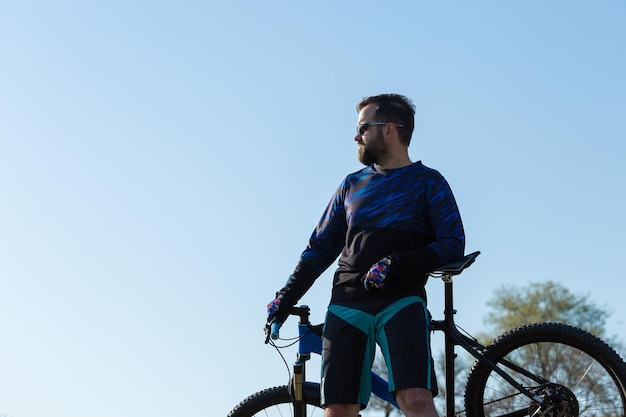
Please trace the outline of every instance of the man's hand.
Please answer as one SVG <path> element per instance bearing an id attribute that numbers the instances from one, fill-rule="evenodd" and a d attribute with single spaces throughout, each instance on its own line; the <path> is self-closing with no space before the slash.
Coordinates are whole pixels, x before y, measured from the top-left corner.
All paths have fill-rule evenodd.
<path id="1" fill-rule="evenodd" d="M 384 287 L 385 280 L 390 273 L 392 264 L 392 260 L 391 256 L 387 256 L 378 262 L 373 265 L 367 273 L 363 280 L 364 288 L 368 291 L 372 289 L 378 289 L 382 290 Z"/>
<path id="2" fill-rule="evenodd" d="M 268 303 L 267 308 L 267 322 L 268 324 L 272 322 L 280 308 L 281 300 L 282 297 L 278 297 Z"/>
<path id="3" fill-rule="evenodd" d="M 294 294 L 291 287 L 295 281 L 295 277 L 292 273 L 284 286 L 276 293 L 275 298 L 267 304 L 266 330 L 268 330 L 271 324 L 275 322 L 282 324 L 288 317 L 292 307 L 295 305 L 298 300 Z"/>

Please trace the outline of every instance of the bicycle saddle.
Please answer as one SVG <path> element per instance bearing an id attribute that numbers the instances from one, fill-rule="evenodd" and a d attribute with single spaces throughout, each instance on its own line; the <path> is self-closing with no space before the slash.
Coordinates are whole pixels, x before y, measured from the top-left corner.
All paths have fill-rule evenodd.
<path id="1" fill-rule="evenodd" d="M 440 275 L 456 275 L 460 274 L 463 270 L 469 267 L 474 262 L 478 255 L 480 255 L 480 251 L 477 251 L 449 263 L 440 266 L 431 272 L 431 274 Z"/>

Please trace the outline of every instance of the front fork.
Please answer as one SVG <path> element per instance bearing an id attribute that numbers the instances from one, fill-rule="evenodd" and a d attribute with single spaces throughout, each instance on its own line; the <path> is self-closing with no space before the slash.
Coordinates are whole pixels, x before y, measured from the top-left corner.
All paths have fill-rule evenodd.
<path id="1" fill-rule="evenodd" d="M 305 359 L 299 357 L 293 367 L 294 371 L 290 386 L 291 394 L 293 399 L 294 413 L 294 417 L 306 417 L 306 402 L 304 399 L 303 384 L 305 380 Z"/>

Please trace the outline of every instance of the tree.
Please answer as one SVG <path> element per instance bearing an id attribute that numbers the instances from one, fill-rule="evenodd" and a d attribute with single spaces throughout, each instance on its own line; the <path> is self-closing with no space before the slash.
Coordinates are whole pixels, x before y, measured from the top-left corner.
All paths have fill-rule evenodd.
<path id="1" fill-rule="evenodd" d="M 568 288 L 552 281 L 540 283 L 532 283 L 527 287 L 505 286 L 499 289 L 493 299 L 486 304 L 493 310 L 487 314 L 487 324 L 491 326 L 493 335 L 497 335 L 521 325 L 539 322 L 555 322 L 568 324 L 585 330 L 602 339 L 617 351 L 624 351 L 623 345 L 615 336 L 611 337 L 607 336 L 605 326 L 612 312 L 605 307 L 600 307 L 591 301 L 588 295 L 573 294 Z M 580 376 L 600 372 L 587 380 L 595 382 L 603 375 L 599 368 L 587 367 L 588 363 L 580 360 L 583 353 L 573 353 L 574 349 L 554 349 L 551 343 L 535 343 L 518 348 L 510 354 L 512 359 L 533 358 L 526 363 L 528 370 L 536 369 L 539 374 L 558 374 L 563 385 L 569 387 L 579 387 L 578 402 L 581 408 L 580 415 L 585 415 L 587 410 L 591 415 L 595 415 L 589 407 L 599 410 L 621 407 L 621 398 L 612 391 L 613 383 L 596 383 L 585 386 Z M 497 389 L 498 397 L 503 398 L 515 394 L 515 390 L 507 391 L 508 386 L 504 384 Z M 504 409 L 498 410 L 502 415 L 514 411 L 503 404 Z M 586 400 L 585 395 L 591 396 L 594 400 Z M 478 338 L 484 341 L 490 339 L 484 336 Z"/>
<path id="2" fill-rule="evenodd" d="M 605 327 L 608 319 L 612 313 L 606 306 L 600 307 L 591 301 L 588 294 L 575 294 L 561 284 L 551 281 L 537 283 L 531 283 L 528 287 L 502 286 L 496 292 L 494 297 L 487 304 L 492 310 L 486 315 L 486 324 L 491 326 L 490 334 L 496 336 L 521 325 L 539 322 L 557 322 L 564 323 L 581 328 L 603 339 L 618 351 L 623 349 L 622 343 L 613 336 L 607 336 Z M 483 334 L 479 336 L 479 340 L 486 341 L 490 339 Z"/>

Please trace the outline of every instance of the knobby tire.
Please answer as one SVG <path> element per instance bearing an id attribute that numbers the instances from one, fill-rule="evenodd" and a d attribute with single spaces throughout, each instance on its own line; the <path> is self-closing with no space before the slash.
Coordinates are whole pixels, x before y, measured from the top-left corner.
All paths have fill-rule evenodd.
<path id="1" fill-rule="evenodd" d="M 285 417 L 294 416 L 294 409 L 291 396 L 287 386 L 279 386 L 260 391 L 248 397 L 241 402 L 229 413 L 227 417 L 252 417 L 256 416 L 271 417 Z M 304 398 L 307 405 L 307 417 L 322 417 L 325 411 L 319 406 L 319 402 L 316 399 Z"/>
<path id="2" fill-rule="evenodd" d="M 518 327 L 499 337 L 486 347 L 485 355 L 488 359 L 506 369 L 510 375 L 534 394 L 546 399 L 551 406 L 547 409 L 539 409 L 538 404 L 519 392 L 482 362 L 476 362 L 470 372 L 465 393 L 465 408 L 468 417 L 493 417 L 497 416 L 518 417 L 526 416 L 543 417 L 624 417 L 626 408 L 626 365 L 621 357 L 602 340 L 582 330 L 564 324 L 550 323 L 541 323 Z M 507 360 L 543 379 L 538 381 L 502 366 L 502 360 Z"/>

